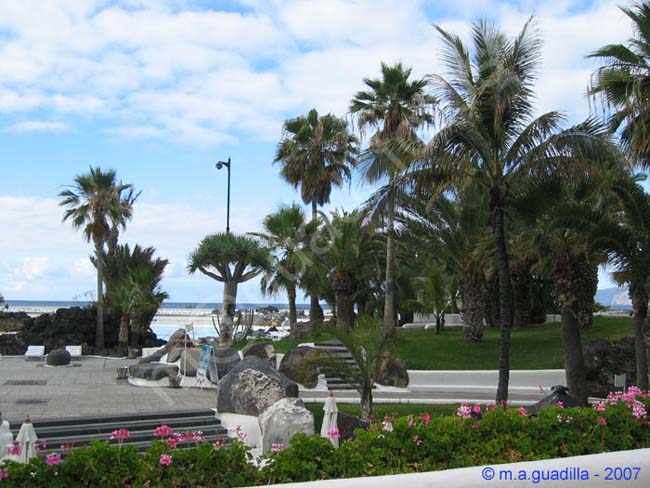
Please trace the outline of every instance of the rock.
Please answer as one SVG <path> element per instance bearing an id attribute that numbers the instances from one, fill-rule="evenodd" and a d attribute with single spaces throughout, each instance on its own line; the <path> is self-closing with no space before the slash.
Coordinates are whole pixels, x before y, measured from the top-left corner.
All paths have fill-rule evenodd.
<path id="1" fill-rule="evenodd" d="M 378 383 L 385 386 L 389 386 L 405 388 L 409 385 L 409 380 L 406 363 L 401 359 L 385 351 L 382 355 L 379 371 Z"/>
<path id="2" fill-rule="evenodd" d="M 27 346 L 22 339 L 22 335 L 17 333 L 15 334 L 0 334 L 0 356 L 17 355 L 22 355 L 26 352 Z"/>
<path id="3" fill-rule="evenodd" d="M 279 311 L 280 310 L 276 307 L 271 305 L 268 305 L 268 306 L 260 308 L 255 309 L 255 312 L 272 314 L 273 313 L 278 313 Z"/>
<path id="4" fill-rule="evenodd" d="M 314 419 L 313 415 L 309 410 L 305 408 L 303 401 L 297 398 L 282 398 L 261 413 L 258 420 L 262 436 L 262 447 L 264 453 L 271 451 L 273 444 L 281 444 L 287 447 L 291 438 L 297 433 L 314 434 Z"/>
<path id="5" fill-rule="evenodd" d="M 217 387 L 217 411 L 257 416 L 266 409 L 279 400 L 286 397 L 298 397 L 298 388 L 296 384 L 269 366 L 268 363 L 256 357 L 248 357 L 235 365 L 228 374 L 221 378 Z"/>
<path id="6" fill-rule="evenodd" d="M 150 355 L 142 358 L 138 360 L 138 364 L 158 363 L 162 358 L 165 354 L 165 349 L 161 348 Z"/>
<path id="7" fill-rule="evenodd" d="M 178 376 L 179 368 L 175 365 L 155 363 L 150 363 L 146 364 L 140 364 L 129 366 L 129 372 L 130 376 L 151 380 L 158 380 L 162 378 L 173 376 L 174 377 Z"/>
<path id="8" fill-rule="evenodd" d="M 268 343 L 256 343 L 245 347 L 242 351 L 242 354 L 244 358 L 252 356 L 257 357 L 264 360 L 269 363 L 270 366 L 274 368 L 276 367 L 276 353 L 273 345 Z"/>
<path id="9" fill-rule="evenodd" d="M 585 346 L 583 352 L 587 382 L 587 389 L 589 396 L 605 398 L 611 391 L 615 391 L 614 374 L 626 374 L 627 386 L 636 384 L 636 363 L 633 337 L 624 337 L 617 341 L 611 341 L 604 339 L 596 339 Z"/>
<path id="10" fill-rule="evenodd" d="M 357 416 L 339 411 L 337 415 L 337 425 L 339 432 L 341 442 L 354 437 L 354 431 L 358 429 L 368 430 L 370 423 L 363 421 Z"/>
<path id="11" fill-rule="evenodd" d="M 173 363 L 180 359 L 183 350 L 182 348 L 173 346 L 169 348 L 167 355 L 166 362 L 171 363 Z"/>
<path id="12" fill-rule="evenodd" d="M 229 347 L 220 346 L 218 347 L 213 347 L 213 355 L 214 359 L 213 361 L 216 366 L 218 377 L 222 378 L 228 374 L 233 368 L 237 364 L 241 361 L 241 359 L 237 350 Z"/>
<path id="13" fill-rule="evenodd" d="M 201 356 L 202 351 L 199 349 L 188 349 L 182 351 L 180 358 L 180 368 L 181 374 L 187 376 L 192 377 L 196 376 L 198 367 L 199 367 Z"/>
<path id="14" fill-rule="evenodd" d="M 318 369 L 316 365 L 308 363 L 313 360 L 319 357 L 320 353 L 317 349 L 307 346 L 299 346 L 286 353 L 282 359 L 278 370 L 292 380 L 303 385 L 308 388 L 313 388 L 317 386 L 318 373 Z"/>
<path id="15" fill-rule="evenodd" d="M 71 354 L 67 350 L 63 349 L 57 349 L 48 353 L 47 357 L 46 362 L 48 366 L 66 366 L 70 364 L 71 360 Z"/>
<path id="16" fill-rule="evenodd" d="M 168 344 L 172 347 L 185 347 L 186 343 L 188 348 L 193 346 L 193 345 L 191 340 L 188 335 L 186 339 L 186 332 L 184 328 L 179 328 L 171 334 L 168 340 Z"/>
<path id="17" fill-rule="evenodd" d="M 552 393 L 529 408 L 528 409 L 529 415 L 537 415 L 542 408 L 546 406 L 554 406 L 561 402 L 566 407 L 576 407 L 581 406 L 579 402 L 568 394 L 568 388 L 562 385 L 558 385 L 551 387 Z"/>

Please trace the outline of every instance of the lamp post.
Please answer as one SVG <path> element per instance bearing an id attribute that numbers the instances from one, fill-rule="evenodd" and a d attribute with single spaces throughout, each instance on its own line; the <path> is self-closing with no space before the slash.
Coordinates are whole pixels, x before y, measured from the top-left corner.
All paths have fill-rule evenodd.
<path id="1" fill-rule="evenodd" d="M 227 214 L 226 233 L 230 233 L 230 224 L 229 226 L 230 218 L 230 185 L 231 165 L 231 161 L 230 156 L 227 162 L 219 161 L 216 165 L 216 167 L 219 171 L 224 165 L 227 169 L 228 174 L 227 197 Z"/>

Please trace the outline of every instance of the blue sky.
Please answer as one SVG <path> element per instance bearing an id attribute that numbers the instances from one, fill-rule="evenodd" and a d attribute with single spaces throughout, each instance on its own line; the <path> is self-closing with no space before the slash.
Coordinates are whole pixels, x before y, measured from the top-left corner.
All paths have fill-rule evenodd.
<path id="1" fill-rule="evenodd" d="M 487 14 L 510 33 L 517 32 L 527 17 L 535 12 L 546 41 L 538 93 L 538 111 L 562 109 L 573 123 L 589 115 L 589 105 L 584 93 L 594 64 L 583 57 L 598 46 L 630 37 L 629 24 L 612 1 L 498 2 L 494 1 L 314 0 L 167 1 L 159 0 L 23 0 L 0 3 L 0 291 L 6 298 L 68 300 L 94 288 L 93 271 L 86 259 L 92 248 L 67 224 L 62 224 L 56 194 L 92 164 L 115 169 L 122 180 L 143 191 L 124 240 L 154 246 L 172 262 L 163 285 L 174 301 L 218 301 L 222 288 L 203 276 L 187 276 L 185 258 L 205 234 L 225 229 L 226 174 L 213 168 L 216 160 L 233 157 L 231 226 L 235 232 L 256 231 L 263 216 L 283 202 L 299 201 L 299 195 L 279 178 L 278 169 L 271 164 L 283 121 L 314 108 L 344 116 L 350 97 L 361 88 L 363 76 L 376 76 L 380 61 L 401 61 L 413 67 L 415 76 L 441 72 L 434 23 L 466 36 L 472 20 Z M 351 208 L 362 202 L 371 190 L 356 181 L 332 195 L 332 206 Z M 239 301 L 263 302 L 256 281 L 240 287 Z M 610 286 L 603 277 L 600 287 Z"/>

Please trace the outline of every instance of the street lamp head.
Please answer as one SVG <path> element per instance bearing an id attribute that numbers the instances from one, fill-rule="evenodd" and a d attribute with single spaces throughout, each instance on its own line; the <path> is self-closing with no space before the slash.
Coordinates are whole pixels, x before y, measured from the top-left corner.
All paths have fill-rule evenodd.
<path id="1" fill-rule="evenodd" d="M 223 165 L 223 163 L 222 162 L 218 162 L 216 165 L 216 167 L 218 170 L 222 169 Z"/>

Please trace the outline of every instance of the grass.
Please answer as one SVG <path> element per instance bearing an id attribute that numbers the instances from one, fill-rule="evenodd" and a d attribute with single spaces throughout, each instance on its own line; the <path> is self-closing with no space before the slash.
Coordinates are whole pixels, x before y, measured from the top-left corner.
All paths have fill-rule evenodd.
<path id="1" fill-rule="evenodd" d="M 457 404 L 438 405 L 422 404 L 373 404 L 374 418 L 381 419 L 386 415 L 395 416 L 418 415 L 421 413 L 428 413 L 433 417 L 440 417 L 454 415 L 459 405 Z M 324 414 L 322 403 L 305 403 L 306 408 L 312 412 L 314 416 L 315 431 L 319 434 Z M 337 403 L 338 411 L 360 416 L 360 406 L 355 404 Z"/>
<path id="2" fill-rule="evenodd" d="M 475 343 L 463 340 L 463 330 L 459 327 L 442 329 L 441 335 L 436 336 L 433 330 L 398 330 L 396 339 L 393 345 L 393 351 L 407 363 L 408 369 L 453 370 L 474 369 L 478 370 L 491 369 L 498 369 L 499 329 L 487 329 L 482 342 Z M 559 322 L 513 330 L 511 340 L 511 369 L 563 369 L 563 352 Z M 596 338 L 616 339 L 633 334 L 633 320 L 628 318 L 601 317 L 597 316 L 591 329 L 582 332 L 583 346 Z M 314 337 L 299 340 L 291 339 L 273 342 L 276 351 L 283 353 L 303 342 L 314 342 Z"/>

